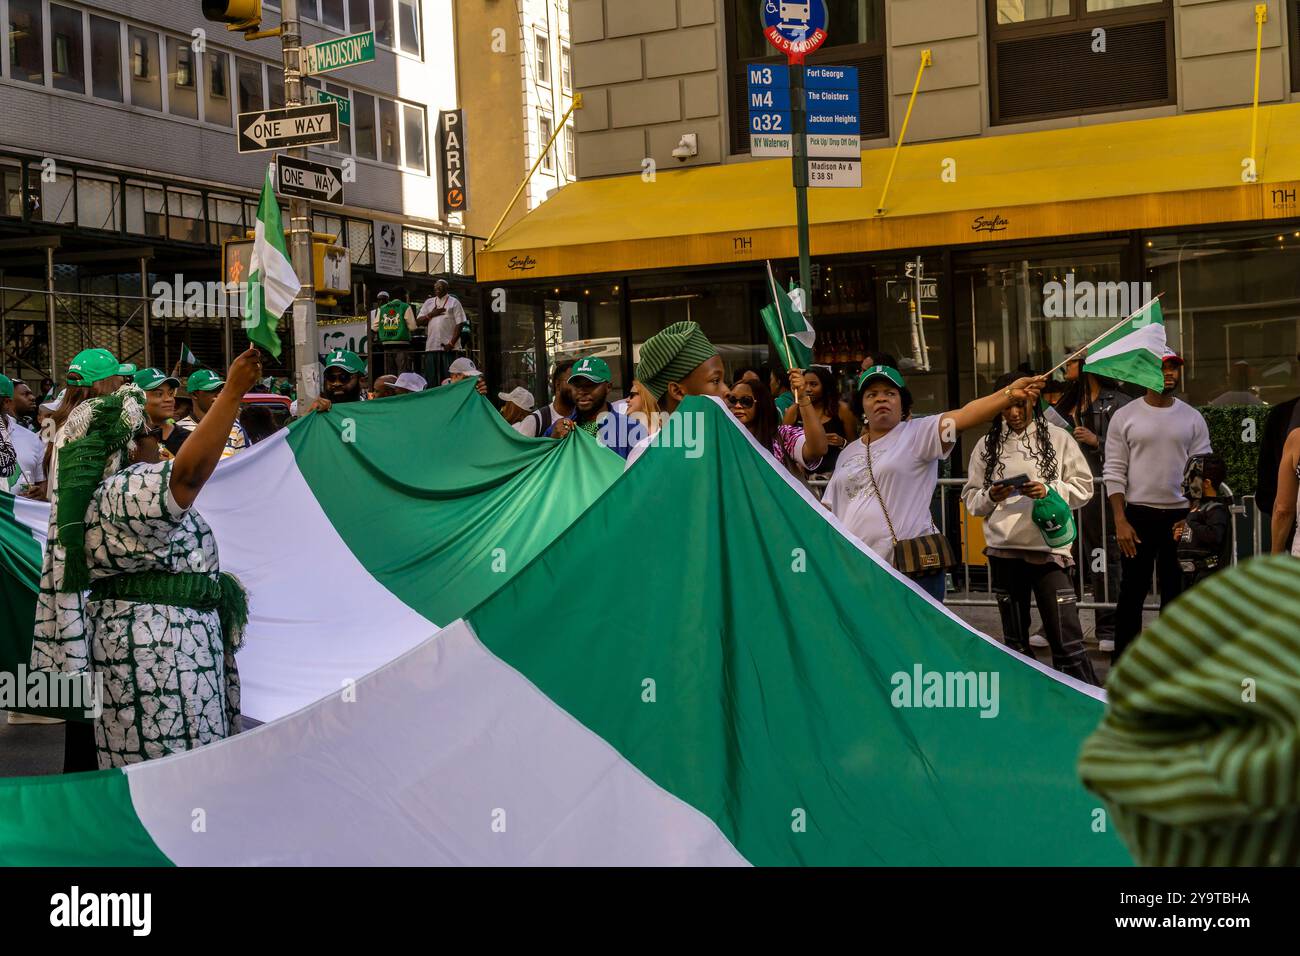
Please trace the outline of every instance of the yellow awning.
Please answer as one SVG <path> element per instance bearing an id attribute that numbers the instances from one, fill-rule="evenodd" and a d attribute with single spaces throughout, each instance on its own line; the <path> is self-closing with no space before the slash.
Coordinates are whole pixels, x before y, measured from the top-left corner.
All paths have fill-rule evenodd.
<path id="1" fill-rule="evenodd" d="M 1251 110 L 1238 109 L 904 146 L 882 217 L 875 213 L 892 149 L 864 151 L 861 189 L 809 189 L 812 252 L 823 255 L 1290 217 L 1298 214 L 1296 190 L 1300 182 L 1300 103 L 1260 107 L 1258 183 L 1242 183 L 1243 161 L 1250 152 Z M 476 259 L 479 281 L 607 273 L 794 257 L 797 253 L 790 160 L 776 159 L 674 170 L 661 168 L 650 183 L 639 174 L 583 181 L 567 186 L 503 234 Z M 942 175 L 948 160 L 956 181 L 944 182 Z"/>

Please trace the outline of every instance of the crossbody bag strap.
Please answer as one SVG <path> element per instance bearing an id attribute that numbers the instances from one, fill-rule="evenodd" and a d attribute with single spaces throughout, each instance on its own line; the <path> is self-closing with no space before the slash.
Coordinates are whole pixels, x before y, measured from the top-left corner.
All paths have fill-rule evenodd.
<path id="1" fill-rule="evenodd" d="M 871 442 L 869 431 L 864 440 L 868 474 L 876 498 L 884 515 L 894 548 L 898 546 L 898 540 L 888 511 L 881 492 L 874 476 L 870 446 Z"/>

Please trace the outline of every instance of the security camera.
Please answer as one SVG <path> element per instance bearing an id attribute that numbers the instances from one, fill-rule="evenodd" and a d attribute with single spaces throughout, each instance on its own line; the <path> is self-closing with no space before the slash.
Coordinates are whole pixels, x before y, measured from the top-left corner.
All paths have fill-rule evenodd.
<path id="1" fill-rule="evenodd" d="M 686 133 L 681 138 L 678 144 L 672 151 L 672 156 L 680 162 L 685 162 L 688 158 L 698 155 L 697 136 L 695 133 Z"/>

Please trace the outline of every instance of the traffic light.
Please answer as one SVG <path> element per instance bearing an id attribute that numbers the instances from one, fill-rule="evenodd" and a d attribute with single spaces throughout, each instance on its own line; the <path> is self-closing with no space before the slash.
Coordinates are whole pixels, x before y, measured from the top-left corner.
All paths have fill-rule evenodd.
<path id="1" fill-rule="evenodd" d="M 235 30 L 255 29 L 260 25 L 261 9 L 261 0 L 202 0 L 202 11 L 206 20 L 231 24 L 230 29 Z"/>

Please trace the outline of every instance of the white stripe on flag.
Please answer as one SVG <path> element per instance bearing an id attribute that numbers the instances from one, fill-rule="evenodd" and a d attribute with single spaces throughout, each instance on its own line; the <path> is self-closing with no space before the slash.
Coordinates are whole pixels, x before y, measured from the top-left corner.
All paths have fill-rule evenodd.
<path id="1" fill-rule="evenodd" d="M 655 784 L 611 747 L 483 646 L 467 622 L 459 620 L 406 655 L 359 681 L 353 703 L 332 695 L 283 720 L 185 754 L 129 766 L 126 773 L 136 814 L 161 850 L 178 865 L 540 865 L 746 865 L 710 818 Z M 193 833 L 193 807 L 204 807 L 207 832 Z"/>
<path id="2" fill-rule="evenodd" d="M 1161 361 L 1167 347 L 1165 327 L 1162 323 L 1149 323 L 1099 349 L 1089 351 L 1084 364 L 1089 364 L 1105 359 L 1112 358 L 1142 349 L 1151 352 L 1156 358 L 1157 362 Z"/>

